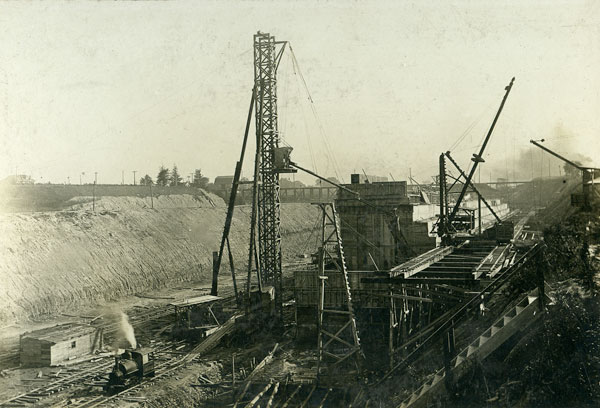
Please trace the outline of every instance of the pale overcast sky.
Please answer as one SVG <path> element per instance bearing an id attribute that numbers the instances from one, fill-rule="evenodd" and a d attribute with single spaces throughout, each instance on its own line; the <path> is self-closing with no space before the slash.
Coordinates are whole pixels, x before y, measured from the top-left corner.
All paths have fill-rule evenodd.
<path id="1" fill-rule="evenodd" d="M 588 164 L 600 164 L 600 1 L 586 1 L 531 1 L 387 2 L 308 1 L 286 2 L 256 1 L 96 1 L 0 2 L 0 178 L 16 172 L 30 174 L 39 182 L 79 182 L 79 174 L 84 171 L 89 182 L 97 170 L 99 183 L 120 183 L 122 169 L 131 183 L 132 170 L 155 177 L 159 166 L 176 164 L 185 175 L 200 167 L 208 177 L 232 173 L 239 153 L 253 79 L 252 35 L 259 30 L 273 34 L 277 39 L 290 41 L 313 99 L 317 120 L 288 52 L 279 69 L 280 130 L 286 143 L 294 147 L 293 159 L 330 177 L 337 169 L 346 182 L 353 171 L 407 178 L 409 167 L 418 180 L 426 180 L 436 172 L 438 154 L 450 148 L 460 136 L 469 131 L 453 152 L 464 167 L 486 133 L 511 77 L 517 79 L 489 146 L 482 178 L 495 168 L 494 177 L 523 177 L 530 173 L 514 167 L 529 165 L 526 158 L 532 154 L 528 139 L 548 138 L 547 145 L 566 154 L 593 159 Z M 248 154 L 243 175 L 251 175 L 252 154 Z M 550 169 L 556 175 L 558 163 Z"/>

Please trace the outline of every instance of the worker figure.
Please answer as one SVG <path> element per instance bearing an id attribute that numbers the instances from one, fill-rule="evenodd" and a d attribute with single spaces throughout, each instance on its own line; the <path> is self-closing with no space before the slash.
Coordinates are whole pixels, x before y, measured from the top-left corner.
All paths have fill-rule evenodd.
<path id="1" fill-rule="evenodd" d="M 485 312 L 486 312 L 490 309 L 488 309 L 485 307 L 483 299 L 484 299 L 484 295 L 481 295 L 480 309 L 481 316 L 485 316 Z"/>

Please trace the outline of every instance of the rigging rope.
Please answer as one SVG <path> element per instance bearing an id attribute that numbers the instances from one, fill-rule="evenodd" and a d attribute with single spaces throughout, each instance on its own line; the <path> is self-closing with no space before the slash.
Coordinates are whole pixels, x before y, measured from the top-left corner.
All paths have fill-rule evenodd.
<path id="1" fill-rule="evenodd" d="M 311 109 L 319 130 L 320 135 L 323 140 L 325 148 L 325 152 L 328 160 L 332 163 L 334 172 L 338 180 L 344 181 L 343 177 L 340 176 L 339 166 L 330 145 L 321 120 L 317 110 L 313 99 L 294 52 L 292 46 L 288 42 L 293 64 L 295 66 L 295 70 L 300 78 L 304 86 Z"/>
<path id="2" fill-rule="evenodd" d="M 490 102 L 473 121 L 458 138 L 448 149 L 448 150 L 453 152 L 456 147 L 462 142 L 467 135 L 469 135 L 472 130 L 481 120 L 490 108 L 494 102 L 495 101 L 490 101 Z"/>
<path id="3" fill-rule="evenodd" d="M 308 145 L 311 162 L 312 167 L 315 172 L 318 173 L 318 170 L 313 149 L 309 131 L 308 130 L 308 126 L 304 109 L 304 105 L 300 104 L 300 108 L 301 110 L 304 128 L 304 131 Z M 295 77 L 296 77 L 296 88 L 297 94 L 299 97 L 300 93 L 297 74 L 295 65 L 292 65 Z"/>
<path id="4" fill-rule="evenodd" d="M 278 114 L 281 119 L 280 124 L 279 130 L 280 129 L 279 133 L 280 141 L 286 146 L 290 146 L 285 139 L 285 135 L 287 130 L 288 117 L 287 113 L 288 111 L 288 107 L 289 103 L 288 102 L 289 98 L 283 98 L 283 114 Z M 282 90 L 283 95 L 287 95 L 289 88 L 289 75 L 287 75 L 288 70 L 287 64 L 282 64 L 284 71 L 283 75 L 284 80 Z"/>
<path id="5" fill-rule="evenodd" d="M 321 218 L 317 217 L 315 217 L 315 224 L 310 231 L 310 232 L 300 252 L 302 254 L 306 253 L 306 249 L 308 249 L 309 244 L 314 235 L 315 244 L 314 247 L 318 247 L 320 246 L 319 239 L 319 234 L 315 232 L 319 232 L 321 228 L 320 223 L 321 225 Z"/>

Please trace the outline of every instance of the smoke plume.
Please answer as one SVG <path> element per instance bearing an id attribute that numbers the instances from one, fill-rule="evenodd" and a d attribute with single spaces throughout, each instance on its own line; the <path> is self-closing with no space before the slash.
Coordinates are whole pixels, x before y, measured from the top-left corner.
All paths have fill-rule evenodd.
<path id="1" fill-rule="evenodd" d="M 481 181 L 488 181 L 489 179 L 504 178 L 511 180 L 527 180 L 552 177 L 564 176 L 572 171 L 572 167 L 561 160 L 533 145 L 528 143 L 528 137 L 523 136 L 520 141 L 520 145 L 513 149 L 507 146 L 503 157 L 493 156 L 486 159 L 486 163 L 482 166 Z M 557 124 L 552 132 L 546 135 L 538 135 L 538 139 L 544 138 L 544 142 L 538 140 L 541 144 L 574 162 L 589 166 L 594 165 L 593 160 L 580 152 L 575 141 L 581 139 L 580 136 L 567 130 L 562 124 Z"/>
<path id="2" fill-rule="evenodd" d="M 121 312 L 121 316 L 119 329 L 120 333 L 124 339 L 128 341 L 131 347 L 135 349 L 137 347 L 137 343 L 132 325 L 130 323 L 128 317 L 125 313 Z"/>

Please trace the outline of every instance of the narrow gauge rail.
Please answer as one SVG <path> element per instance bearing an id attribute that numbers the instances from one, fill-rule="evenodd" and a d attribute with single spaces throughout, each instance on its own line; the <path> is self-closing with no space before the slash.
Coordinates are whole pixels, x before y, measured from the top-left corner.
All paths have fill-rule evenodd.
<path id="1" fill-rule="evenodd" d="M 168 316 L 174 312 L 167 307 L 155 307 L 153 308 L 133 311 L 129 313 L 129 320 L 132 325 L 139 327 L 147 323 Z M 0 353 L 0 367 L 5 368 L 15 367 L 19 365 L 19 344 L 17 340 L 13 346 Z M 104 324 L 100 323 L 94 325 L 94 326 L 103 328 L 105 333 L 109 335 L 116 331 L 120 323 L 112 323 Z"/>
<path id="2" fill-rule="evenodd" d="M 176 355 L 168 357 L 168 356 L 163 355 L 154 360 L 157 362 L 156 369 L 156 374 L 153 378 L 144 379 L 143 381 L 117 393 L 112 395 L 101 395 L 89 397 L 85 397 L 72 401 L 64 401 L 66 407 L 67 402 L 69 407 L 78 408 L 90 408 L 99 406 L 110 401 L 126 397 L 135 392 L 140 388 L 157 379 L 167 375 L 178 369 L 184 365 L 194 360 L 194 358 L 190 359 L 185 358 L 186 355 Z"/>
<path id="3" fill-rule="evenodd" d="M 8 399 L 0 403 L 0 407 L 21 407 L 30 406 L 52 395 L 70 388 L 88 383 L 106 375 L 107 371 L 114 365 L 114 360 L 107 361 L 103 358 L 95 363 L 88 362 L 72 366 L 65 369 L 66 374 L 51 382 Z M 154 378 L 158 378 L 178 368 L 190 360 L 182 359 L 187 355 L 173 355 L 169 354 L 170 349 L 183 345 L 186 341 L 158 341 L 154 345 L 157 362 L 157 369 L 163 369 L 167 371 L 158 373 Z M 159 307 L 131 314 L 130 323 L 138 327 L 174 313 L 169 307 Z M 145 383 L 143 382 L 112 396 L 98 396 L 88 400 L 83 400 L 83 404 L 91 404 L 91 401 L 99 401 L 99 403 L 91 406 L 96 406 L 126 393 Z M 220 300 L 225 303 L 231 303 L 234 299 L 233 290 L 223 291 L 227 296 Z M 110 333 L 117 329 L 117 323 L 102 326 Z M 76 407 L 80 405 L 69 404 L 69 406 Z"/>
<path id="4" fill-rule="evenodd" d="M 155 357 L 156 367 L 155 365 L 156 372 L 155 376 L 150 378 L 144 379 L 143 381 L 117 393 L 112 395 L 102 395 L 86 397 L 81 398 L 75 401 L 71 400 L 68 401 L 68 406 L 72 408 L 89 408 L 96 407 L 108 402 L 121 398 L 125 398 L 131 394 L 136 392 L 139 388 L 143 388 L 157 379 L 169 375 L 175 371 L 201 357 L 201 354 L 197 353 L 198 350 L 203 348 L 205 342 L 201 342 L 191 350 L 184 354 L 172 355 L 167 352 L 160 353 Z M 226 301 L 231 301 L 233 297 L 228 297 Z"/>
<path id="5" fill-rule="evenodd" d="M 143 326 L 147 323 L 166 317 L 173 314 L 173 310 L 166 306 L 156 306 L 151 308 L 137 309 L 128 312 L 129 321 L 135 328 Z M 7 347 L 4 351 L 0 352 L 0 369 L 13 368 L 19 366 L 19 344 L 17 339 L 14 345 Z M 103 328 L 105 335 L 109 335 L 113 333 L 117 330 L 119 323 L 102 323 L 100 319 L 94 326 Z M 231 302 L 234 298 L 233 290 L 229 288 L 223 288 L 221 296 L 225 299 L 221 300 L 227 302 Z"/>
<path id="6" fill-rule="evenodd" d="M 36 404 L 43 399 L 60 392 L 75 386 L 80 386 L 85 384 L 105 377 L 107 372 L 114 364 L 114 359 L 111 357 L 106 357 L 94 363 L 89 363 L 84 367 L 70 367 L 70 371 L 63 376 L 44 385 L 28 391 L 0 403 L 0 407 L 17 407 L 30 406 L 30 404 Z M 167 354 L 174 348 L 186 343 L 183 341 L 161 341 L 154 344 L 155 353 L 160 356 Z M 173 357 L 172 361 L 178 357 Z"/>

